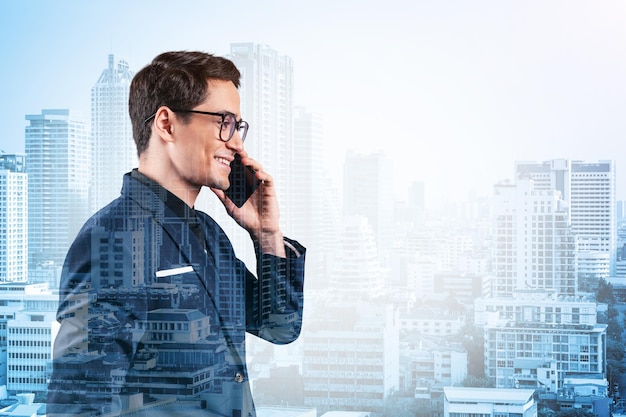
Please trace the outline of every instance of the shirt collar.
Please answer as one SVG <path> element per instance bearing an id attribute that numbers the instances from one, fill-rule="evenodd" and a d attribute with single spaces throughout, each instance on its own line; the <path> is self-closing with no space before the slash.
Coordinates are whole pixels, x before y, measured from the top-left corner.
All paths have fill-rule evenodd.
<path id="1" fill-rule="evenodd" d="M 137 180 L 156 194 L 175 215 L 188 223 L 197 223 L 197 216 L 194 208 L 188 206 L 185 202 L 165 188 L 160 184 L 154 180 L 144 175 L 135 168 L 131 173 L 131 177 Z"/>

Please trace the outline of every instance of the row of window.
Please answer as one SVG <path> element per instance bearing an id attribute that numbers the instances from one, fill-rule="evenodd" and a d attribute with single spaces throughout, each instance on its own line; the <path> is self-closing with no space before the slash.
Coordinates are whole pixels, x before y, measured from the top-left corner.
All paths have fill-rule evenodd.
<path id="1" fill-rule="evenodd" d="M 11 359 L 28 359 L 43 360 L 47 360 L 51 359 L 50 354 L 42 353 L 37 353 L 27 352 L 23 353 L 19 352 L 16 353 L 12 352 L 8 354 L 8 358 Z"/>
<path id="2" fill-rule="evenodd" d="M 28 365 L 9 365 L 8 368 L 9 371 L 15 371 L 34 372 L 45 372 L 47 371 L 46 366 Z"/>
<path id="3" fill-rule="evenodd" d="M 51 346 L 51 342 L 50 341 L 38 340 L 30 341 L 32 340 L 9 340 L 9 346 L 22 347 L 47 347 Z"/>
<path id="4" fill-rule="evenodd" d="M 51 329 L 47 328 L 9 328 L 9 334 L 15 334 L 36 335 L 51 335 Z M 31 316 L 31 320 L 39 322 L 39 321 L 43 321 L 43 316 Z"/>
<path id="5" fill-rule="evenodd" d="M 43 385 L 47 385 L 47 381 L 46 378 L 34 378 L 10 377 L 9 379 L 8 377 L 9 383 L 10 384 L 32 384 Z"/>

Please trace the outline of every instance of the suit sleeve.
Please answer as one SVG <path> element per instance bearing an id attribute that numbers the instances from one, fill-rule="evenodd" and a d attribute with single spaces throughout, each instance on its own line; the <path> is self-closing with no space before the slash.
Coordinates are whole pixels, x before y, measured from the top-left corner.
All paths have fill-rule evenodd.
<path id="1" fill-rule="evenodd" d="M 257 273 L 258 279 L 250 275 L 247 279 L 246 294 L 247 313 L 246 317 L 247 331 L 273 343 L 280 344 L 286 344 L 295 341 L 299 336 L 302 324 L 303 307 L 304 270 L 306 249 L 296 241 L 285 238 L 286 258 L 277 257 L 272 255 L 257 253 Z"/>
<path id="2" fill-rule="evenodd" d="M 93 276 L 99 256 L 94 246 L 94 238 L 99 242 L 101 234 L 87 228 L 81 232 L 71 247 L 66 258 L 61 275 L 57 320 L 60 325 L 54 344 L 53 357 L 53 372 L 50 379 L 47 404 L 51 415 L 70 415 L 82 413 L 86 409 L 105 411 L 117 400 L 116 387 L 108 377 L 114 368 L 124 375 L 130 368 L 135 349 L 128 324 L 136 319 L 135 313 L 116 300 L 115 297 L 103 298 L 97 295 Z"/>

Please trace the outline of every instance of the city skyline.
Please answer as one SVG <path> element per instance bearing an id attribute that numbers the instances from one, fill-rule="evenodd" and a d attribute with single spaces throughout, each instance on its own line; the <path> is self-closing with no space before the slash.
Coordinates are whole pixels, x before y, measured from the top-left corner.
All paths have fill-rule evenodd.
<path id="1" fill-rule="evenodd" d="M 418 388 L 433 392 L 456 383 L 471 386 L 473 377 L 494 383 L 494 388 L 532 388 L 557 396 L 577 384 L 566 378 L 599 379 L 603 404 L 612 400 L 614 363 L 609 362 L 616 332 L 604 321 L 613 304 L 592 293 L 607 280 L 623 291 L 626 273 L 626 190 L 618 144 L 626 129 L 621 117 L 626 106 L 624 30 L 615 19 L 626 7 L 607 1 L 592 9 L 581 2 L 504 4 L 487 0 L 470 4 L 390 1 L 384 8 L 372 0 L 358 9 L 339 4 L 294 6 L 281 2 L 228 4 L 218 12 L 201 2 L 187 2 L 195 8 L 163 14 L 158 0 L 146 10 L 117 1 L 87 6 L 68 0 L 68 16 L 56 16 L 48 4 L 10 3 L 13 16 L 29 16 L 32 33 L 7 23 L 2 30 L 20 34 L 18 41 L 30 46 L 40 33 L 55 47 L 24 55 L 25 48 L 9 45 L 7 55 L 23 57 L 24 73 L 0 67 L 0 104 L 14 132 L 0 139 L 0 155 L 27 154 L 40 142 L 60 154 L 61 147 L 47 144 L 46 134 L 16 123 L 85 113 L 80 120 L 97 122 L 95 102 L 101 94 L 102 114 L 121 114 L 120 102 L 109 103 L 110 86 L 97 87 L 98 76 L 116 68 L 124 74 L 136 73 L 158 53 L 174 49 L 201 49 L 232 58 L 242 71 L 242 118 L 253 121 L 247 147 L 285 189 L 279 196 L 285 235 L 299 239 L 307 248 L 307 292 L 294 294 L 307 300 L 303 317 L 293 317 L 290 311 L 260 317 L 302 323 L 302 336 L 290 346 L 271 346 L 253 337 L 246 337 L 251 381 L 261 404 L 301 395 L 303 404 L 324 409 L 363 408 L 398 416 L 386 407 L 403 397 L 418 401 Z M 52 303 L 57 276 L 47 263 L 29 269 L 29 282 L 0 286 L 0 350 L 6 341 L 9 362 L 0 363 L 0 385 L 6 381 L 10 392 L 43 390 L 27 371 L 44 372 L 42 362 L 31 368 L 24 366 L 33 346 L 46 346 L 45 355 L 56 332 Z M 150 254 L 138 264 L 139 275 L 128 275 L 130 256 L 100 257 L 93 282 L 84 292 L 106 288 L 105 299 L 130 302 L 138 288 L 152 295 L 151 317 L 125 328 L 125 338 L 153 329 L 176 309 L 186 309 L 180 325 L 197 319 L 202 330 L 194 341 L 221 355 L 215 335 L 216 316 L 197 316 L 196 279 L 151 273 L 158 256 Z M 207 189 L 194 207 L 210 214 L 231 238 L 238 257 L 254 270 L 242 245 L 248 241 L 229 232 L 240 231 Z M 93 254 L 132 242 L 134 251 L 149 243 L 153 230 L 110 232 L 98 229 L 90 241 Z M 93 314 L 104 341 L 74 348 L 105 353 L 107 328 L 118 320 L 104 307 L 79 313 Z M 220 287 L 220 301 L 229 311 L 224 328 L 242 322 L 233 299 L 240 287 Z M 136 387 L 142 386 L 155 359 L 148 354 L 136 369 Z M 148 348 L 173 340 L 190 332 L 155 332 Z M 272 372 L 282 373 L 290 388 L 274 394 Z M 175 348 L 159 359 L 167 367 L 181 363 Z M 107 141 L 106 117 L 98 133 L 92 125 L 90 139 Z M 29 345 L 30 328 L 43 336 Z M 182 389 L 181 381 L 170 380 L 172 390 Z M 125 13 L 111 14 L 117 3 Z M 45 85 L 34 74 L 44 72 Z M 436 201 L 444 210 L 430 210 Z M 40 168 L 38 176 L 52 177 Z"/>
<path id="2" fill-rule="evenodd" d="M 7 40 L 5 55 L 8 64 L 0 68 L 0 105 L 9 123 L 0 147 L 8 153 L 22 153 L 24 116 L 46 108 L 69 108 L 89 118 L 89 92 L 111 53 L 137 71 L 159 52 L 171 49 L 199 49 L 226 55 L 232 42 L 254 42 L 266 45 L 292 58 L 295 72 L 294 103 L 321 114 L 324 121 L 324 161 L 339 186 L 345 153 L 349 150 L 371 154 L 383 148 L 394 163 L 394 192 L 403 196 L 413 180 L 425 182 L 428 203 L 467 198 L 467 194 L 489 195 L 496 181 L 513 178 L 512 160 L 542 161 L 552 159 L 597 160 L 616 157 L 617 184 L 626 183 L 617 146 L 626 129 L 621 116 L 626 108 L 625 47 L 626 30 L 616 17 L 624 14 L 624 4 L 611 0 L 589 6 L 583 2 L 527 2 L 519 4 L 482 1 L 469 4 L 450 2 L 368 2 L 357 8 L 340 4 L 304 4 L 297 7 L 278 1 L 261 4 L 246 2 L 213 10 L 203 3 L 189 2 L 195 13 L 174 9 L 167 16 L 177 30 L 153 30 L 150 22 L 159 22 L 159 1 L 150 8 L 119 2 L 120 13 L 114 14 L 109 3 L 83 4 L 69 0 L 61 15 L 53 5 L 11 1 L 1 26 Z M 27 53 L 44 36 L 51 46 Z M 617 189 L 617 200 L 626 199 L 624 187 Z M 391 122 L 392 130 L 378 122 L 383 117 Z"/>

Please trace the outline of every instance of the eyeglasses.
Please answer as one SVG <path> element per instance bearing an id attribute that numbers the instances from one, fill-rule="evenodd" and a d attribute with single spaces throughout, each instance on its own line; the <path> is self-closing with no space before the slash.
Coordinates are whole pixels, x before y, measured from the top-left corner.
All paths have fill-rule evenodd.
<path id="1" fill-rule="evenodd" d="M 222 113 L 192 110 L 179 110 L 173 109 L 171 110 L 177 113 L 192 113 L 216 116 L 220 116 L 221 118 L 219 134 L 219 139 L 224 142 L 228 142 L 232 137 L 237 130 L 243 143 L 245 140 L 249 126 L 248 122 L 243 120 L 237 121 L 234 115 L 230 113 Z M 146 123 L 156 115 L 154 113 L 143 122 Z"/>

